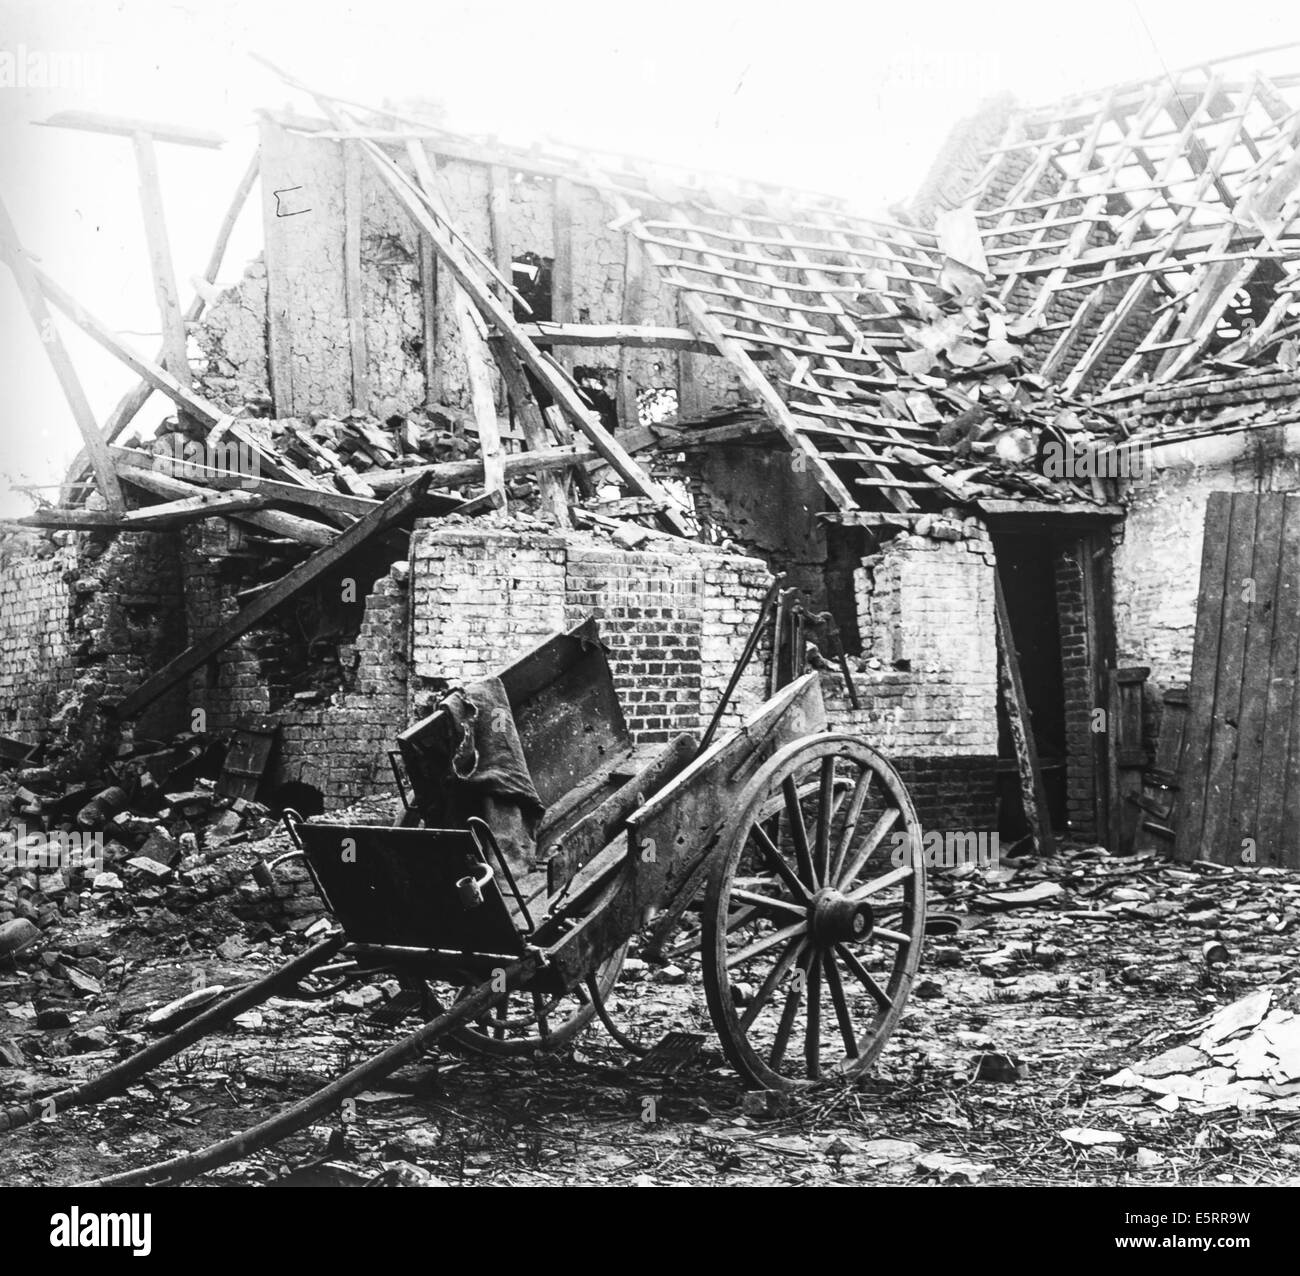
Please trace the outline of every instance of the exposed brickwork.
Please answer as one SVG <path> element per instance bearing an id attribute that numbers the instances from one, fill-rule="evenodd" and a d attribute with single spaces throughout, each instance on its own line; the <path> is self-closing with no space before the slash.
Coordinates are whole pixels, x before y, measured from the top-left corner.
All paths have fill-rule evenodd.
<path id="1" fill-rule="evenodd" d="M 27 557 L 13 550 L 0 568 L 0 702 L 3 706 L 3 733 L 35 744 L 51 733 L 50 720 L 58 706 L 60 696 L 70 688 L 76 675 L 74 634 L 76 558 L 75 548 L 44 546 L 45 557 Z"/>
<path id="2" fill-rule="evenodd" d="M 103 706 L 118 699 L 178 650 L 182 640 L 178 563 L 173 540 L 160 534 L 81 535 L 68 533 L 49 557 L 14 552 L 0 569 L 0 704 L 5 734 L 58 746 L 61 764 L 72 774 L 92 772 L 114 748 L 121 729 L 103 712 Z M 143 736 L 169 736 L 181 727 L 175 705 L 163 698 L 132 725 Z"/>
<path id="3" fill-rule="evenodd" d="M 638 743 L 665 740 L 682 731 L 698 729 L 708 720 L 755 619 L 769 579 L 765 566 L 756 560 L 727 555 L 624 552 L 579 534 L 547 536 L 487 531 L 451 531 L 425 523 L 413 540 L 413 694 L 486 675 L 555 631 L 595 615 L 610 646 L 611 667 L 632 735 Z M 764 680 L 760 661 L 743 677 L 724 724 L 737 725 L 763 698 Z"/>
<path id="4" fill-rule="evenodd" d="M 501 532 L 439 529 L 436 524 L 419 523 L 412 541 L 412 665 L 414 692 L 483 677 L 565 626 L 565 541 L 560 537 Z"/>
<path id="5" fill-rule="evenodd" d="M 858 711 L 846 710 L 847 720 L 857 723 L 888 752 L 900 756 L 995 756 L 997 752 L 996 705 L 997 685 L 993 597 L 993 550 L 986 531 L 968 520 L 969 537 L 951 542 L 906 534 L 886 543 L 878 554 L 866 558 L 855 578 L 863 656 L 876 665 L 856 677 L 868 706 Z"/>

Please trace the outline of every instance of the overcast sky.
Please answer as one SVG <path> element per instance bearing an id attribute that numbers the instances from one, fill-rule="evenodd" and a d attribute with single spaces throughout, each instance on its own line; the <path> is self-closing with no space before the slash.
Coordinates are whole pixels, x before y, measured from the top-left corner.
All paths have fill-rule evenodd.
<path id="1" fill-rule="evenodd" d="M 998 4 L 740 0 L 665 0 L 638 6 L 613 0 L 284 2 L 272 0 L 0 0 L 0 72 L 4 53 L 61 53 L 76 82 L 57 87 L 0 87 L 0 192 L 27 247 L 87 306 L 152 355 L 159 343 L 129 140 L 31 126 L 56 111 L 75 108 L 206 127 L 229 139 L 221 152 L 162 145 L 159 161 L 183 305 L 189 300 L 188 277 L 202 267 L 227 201 L 253 147 L 255 107 L 305 104 L 247 56 L 257 50 L 308 82 L 363 101 L 424 97 L 442 101 L 449 126 L 526 141 L 546 137 L 619 149 L 842 193 L 869 207 L 910 195 L 950 125 L 993 93 L 1008 91 L 1026 103 L 1300 37 L 1300 7 L 1291 0 L 1099 0 L 1068 8 L 1034 0 Z M 0 267 L 0 473 L 19 483 L 56 483 L 80 439 L 7 271 Z M 101 421 L 133 377 L 74 332 L 67 338 Z M 232 280 L 261 243 L 255 200 L 232 247 L 223 282 Z M 0 516 L 27 508 L 0 476 Z"/>

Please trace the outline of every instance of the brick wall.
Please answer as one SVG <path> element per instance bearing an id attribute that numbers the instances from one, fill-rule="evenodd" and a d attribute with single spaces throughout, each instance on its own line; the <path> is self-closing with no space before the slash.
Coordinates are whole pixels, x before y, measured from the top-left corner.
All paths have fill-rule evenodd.
<path id="1" fill-rule="evenodd" d="M 611 668 L 633 737 L 638 743 L 665 740 L 682 731 L 699 729 L 708 721 L 756 617 L 769 577 L 762 562 L 737 556 L 703 553 L 626 552 L 583 534 L 543 535 L 505 531 L 454 530 L 431 523 L 419 525 L 412 546 L 412 695 L 417 701 L 443 686 L 487 675 L 555 632 L 595 615 L 609 647 Z M 737 725 L 764 697 L 762 665 L 755 663 L 742 680 L 723 725 Z"/>
<path id="2" fill-rule="evenodd" d="M 296 780 L 320 790 L 328 808 L 347 804 L 392 786 L 388 755 L 398 733 L 408 725 L 408 564 L 399 562 L 366 598 L 364 619 L 357 639 L 340 650 L 344 668 L 344 689 L 334 694 L 327 705 L 280 711 L 280 747 L 270 781 L 273 786 Z"/>
<path id="3" fill-rule="evenodd" d="M 76 672 L 75 643 L 72 636 L 75 601 L 76 553 L 71 546 L 56 547 L 44 544 L 39 558 L 34 544 L 24 553 L 15 546 L 0 565 L 0 702 L 4 734 L 33 744 L 51 735 L 50 721 L 57 708 L 60 695 L 71 687 Z"/>
<path id="4" fill-rule="evenodd" d="M 995 756 L 997 751 L 996 705 L 996 644 L 993 602 L 993 549 L 986 532 L 973 520 L 965 522 L 965 538 L 952 541 L 905 534 L 885 543 L 877 554 L 865 558 L 855 580 L 863 657 L 873 665 L 856 679 L 870 706 L 849 714 L 889 752 L 903 756 Z"/>
<path id="5" fill-rule="evenodd" d="M 175 540 L 161 534 L 82 535 L 66 533 L 55 548 L 45 541 L 25 550 L 14 548 L 0 567 L 0 731 L 24 740 L 49 742 L 55 749 L 60 763 L 72 776 L 96 771 L 101 759 L 112 755 L 122 730 L 102 709 L 120 698 L 179 650 L 183 637 Z M 174 703 L 163 697 L 124 730 L 148 737 L 166 737 L 184 726 Z"/>
<path id="6" fill-rule="evenodd" d="M 862 655 L 869 667 L 853 675 L 862 706 L 853 710 L 839 674 L 823 672 L 822 684 L 830 728 L 859 732 L 895 764 L 910 790 L 926 828 L 979 830 L 996 827 L 997 681 L 992 545 L 982 526 L 968 519 L 963 540 L 947 541 L 906 534 L 885 543 L 854 575 Z"/>

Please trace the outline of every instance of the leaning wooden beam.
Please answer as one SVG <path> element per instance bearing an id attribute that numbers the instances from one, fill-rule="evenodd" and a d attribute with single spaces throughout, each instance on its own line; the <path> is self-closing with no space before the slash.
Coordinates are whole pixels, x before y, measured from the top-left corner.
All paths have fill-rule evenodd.
<path id="1" fill-rule="evenodd" d="M 191 645 L 124 699 L 116 711 L 120 718 L 131 718 L 250 629 L 270 613 L 342 561 L 355 549 L 419 509 L 429 485 L 428 478 L 418 478 L 395 493 L 374 510 L 288 573 L 205 639 Z"/>
<path id="2" fill-rule="evenodd" d="M 1018 655 L 997 567 L 995 565 L 994 578 L 996 625 L 1000 689 L 1009 722 L 1019 775 L 1023 809 L 1036 854 L 1053 854 L 1054 847 L 1049 810 L 1032 729 L 1031 716 L 1021 674 Z"/>
<path id="3" fill-rule="evenodd" d="M 512 343 L 521 360 L 549 392 L 566 417 L 591 441 L 594 447 L 635 493 L 655 502 L 658 519 L 676 534 L 689 535 L 689 526 L 669 495 L 643 471 L 617 440 L 604 429 L 595 413 L 584 403 L 580 395 L 560 377 L 511 314 L 482 281 L 453 240 L 427 208 L 404 174 L 380 148 L 368 141 L 362 143 L 372 163 L 416 224 L 425 232 L 449 270 L 488 323 L 495 325 Z"/>
<path id="4" fill-rule="evenodd" d="M 377 500 L 233 472 L 163 455 L 112 446 L 108 451 L 120 475 L 124 466 L 157 472 L 219 490 L 241 490 L 264 496 L 267 500 L 298 505 L 332 515 L 334 521 L 345 519 L 344 526 L 378 506 Z"/>
<path id="5" fill-rule="evenodd" d="M 103 497 L 112 511 L 124 508 L 122 493 L 92 410 L 68 353 L 47 306 L 39 271 L 24 252 L 6 208 L 0 200 L 0 254 L 8 264 L 80 430 Z"/>
<path id="6" fill-rule="evenodd" d="M 236 189 L 220 225 L 213 249 L 201 278 L 205 284 L 212 284 L 219 274 L 231 234 L 259 173 L 260 151 L 255 148 L 249 165 Z M 147 380 L 141 380 L 117 402 L 100 432 L 107 443 L 113 443 L 124 431 L 153 393 L 154 388 Z M 84 450 L 77 454 L 69 468 L 65 482 L 65 500 L 70 486 L 83 480 L 88 470 L 89 462 Z M 204 294 L 199 290 L 186 310 L 184 320 L 187 329 L 201 318 L 207 303 Z M 167 352 L 163 346 L 153 362 L 162 364 Z"/>
<path id="7" fill-rule="evenodd" d="M 258 458 L 259 463 L 272 476 L 299 481 L 306 486 L 318 486 L 313 478 L 259 443 L 247 428 L 212 403 L 182 384 L 168 372 L 121 341 L 105 322 L 91 315 L 45 272 L 33 266 L 33 274 L 45 296 L 96 342 L 116 356 L 196 419 L 212 428 L 211 438 L 227 433 Z M 96 445 L 106 453 L 106 445 L 97 428 L 94 435 Z"/>
<path id="8" fill-rule="evenodd" d="M 476 313 L 461 290 L 456 297 L 455 310 L 461 337 L 461 345 L 469 387 L 472 411 L 477 429 L 484 470 L 484 486 L 487 491 L 505 492 L 502 443 L 489 367 L 489 350 Z"/>
<path id="9" fill-rule="evenodd" d="M 505 499 L 502 444 L 493 387 L 489 370 L 489 351 L 476 314 L 462 289 L 457 289 L 453 307 L 461 338 L 461 347 L 484 468 L 484 486 L 486 492 L 500 492 Z M 436 199 L 436 184 L 433 168 L 423 147 L 414 140 L 407 143 L 407 151 L 420 187 L 427 198 Z M 345 151 L 354 153 L 355 143 L 344 141 Z M 358 155 L 352 162 L 359 166 L 360 160 Z"/>
<path id="10" fill-rule="evenodd" d="M 48 508 L 38 510 L 17 520 L 20 525 L 29 527 L 66 529 L 103 528 L 125 531 L 140 531 L 178 527 L 186 523 L 219 515 L 256 511 L 268 502 L 266 498 L 245 492 L 208 493 L 120 513 L 93 510 Z"/>
<path id="11" fill-rule="evenodd" d="M 316 548 L 329 544 L 335 534 L 330 527 L 290 514 L 273 510 L 241 511 L 232 515 L 240 520 L 279 536 L 287 537 Z M 124 466 L 118 470 L 119 477 L 132 485 L 170 499 L 185 499 L 204 494 L 203 488 L 155 470 Z"/>

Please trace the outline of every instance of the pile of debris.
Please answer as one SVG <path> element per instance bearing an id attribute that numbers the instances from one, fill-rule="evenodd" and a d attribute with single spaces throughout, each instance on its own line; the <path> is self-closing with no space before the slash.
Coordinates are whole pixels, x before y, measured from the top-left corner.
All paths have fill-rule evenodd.
<path id="1" fill-rule="evenodd" d="M 472 422 L 455 409 L 421 408 L 380 420 L 356 410 L 339 419 L 314 414 L 305 418 L 270 419 L 271 403 L 262 399 L 244 402 L 242 420 L 248 432 L 266 452 L 349 495 L 375 500 L 377 490 L 367 479 L 379 472 L 465 459 L 480 452 L 476 438 L 472 438 Z M 161 423 L 154 438 L 146 443 L 134 435 L 125 446 L 144 450 L 178 466 L 207 467 L 210 453 L 204 431 L 173 416 Z"/>
<path id="2" fill-rule="evenodd" d="M 213 769 L 216 750 L 209 738 L 187 733 L 168 745 L 142 744 L 116 761 L 103 783 L 67 785 L 50 766 L 29 766 L 7 774 L 0 786 L 0 961 L 15 956 L 70 917 L 82 912 L 122 915 L 142 908 L 141 925 L 149 933 L 161 933 L 199 903 L 230 890 L 247 877 L 249 865 L 240 863 L 233 873 L 219 864 L 237 847 L 264 837 L 275 827 L 268 807 L 231 792 L 223 777 L 200 774 Z"/>
<path id="3" fill-rule="evenodd" d="M 862 313 L 861 320 L 897 329 L 902 340 L 896 348 L 881 347 L 882 362 L 897 376 L 897 387 L 866 393 L 845 383 L 834 388 L 873 405 L 885 418 L 934 428 L 934 447 L 892 446 L 892 457 L 917 467 L 934 466 L 947 473 L 969 499 L 1011 492 L 1055 502 L 1073 497 L 1089 501 L 1105 499 L 1103 452 L 1126 438 L 1129 432 L 1119 416 L 1085 399 L 1067 395 L 1031 368 L 1033 337 L 1048 324 L 1044 314 L 1009 315 L 1000 301 L 986 290 L 984 276 L 951 260 L 940 282 L 948 292 L 936 300 L 916 289 L 910 298 L 897 300 L 891 317 Z"/>
<path id="4" fill-rule="evenodd" d="M 1176 1031 L 1159 1034 L 1163 1038 L 1188 1034 L 1188 1040 L 1105 1078 L 1104 1085 L 1125 1091 L 1145 1093 L 1157 1107 L 1173 1112 L 1185 1104 L 1200 1113 L 1230 1110 L 1300 1111 L 1300 1015 L 1278 1004 L 1274 991 L 1263 987 L 1189 1025 L 1181 1034 Z"/>

